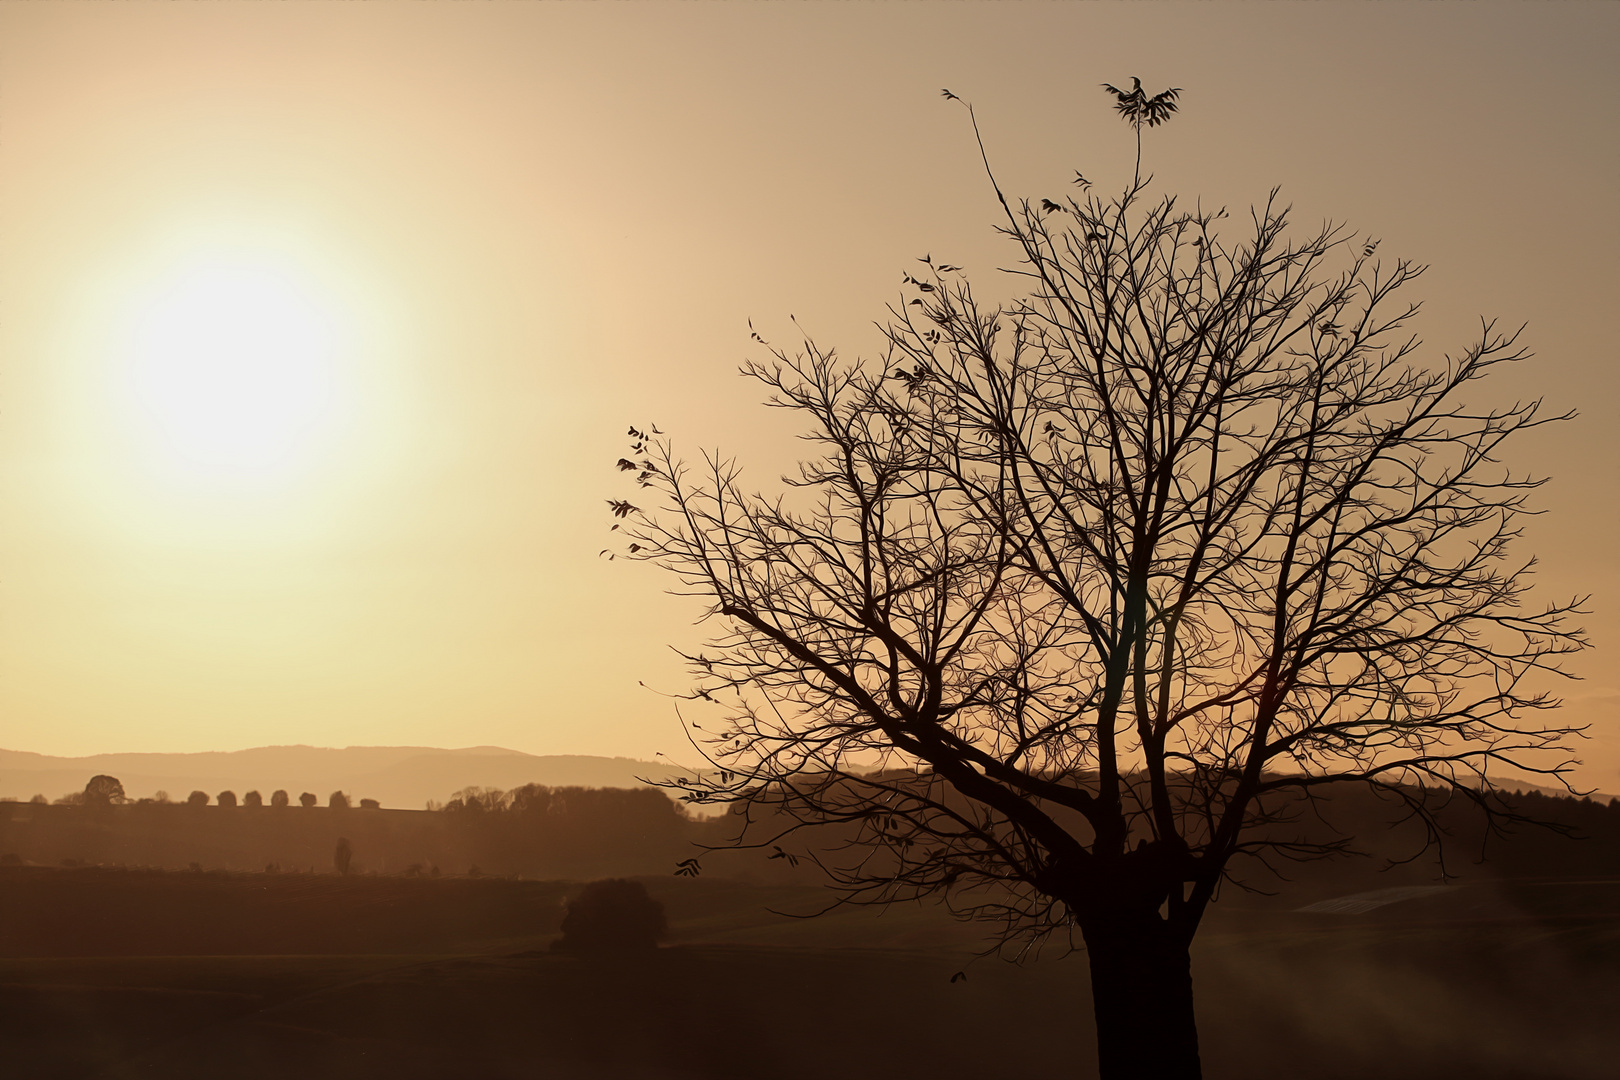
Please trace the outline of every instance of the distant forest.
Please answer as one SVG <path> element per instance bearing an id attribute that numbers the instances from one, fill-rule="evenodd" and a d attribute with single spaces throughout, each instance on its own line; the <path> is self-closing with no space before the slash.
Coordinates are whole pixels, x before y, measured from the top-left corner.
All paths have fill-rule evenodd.
<path id="1" fill-rule="evenodd" d="M 277 792 L 270 802 L 226 792 L 212 802 L 200 791 L 184 802 L 80 798 L 55 804 L 0 802 L 0 860 L 13 865 L 111 866 L 277 872 L 418 875 L 494 875 L 580 879 L 612 874 L 669 872 L 678 860 L 688 857 L 703 828 L 660 790 L 527 786 L 508 792 L 469 787 L 428 811 L 382 810 L 365 800 L 356 808 L 341 792 L 330 795 L 323 806 L 310 792 L 295 800 Z"/>
<path id="2" fill-rule="evenodd" d="M 533 880 L 585 880 L 608 876 L 668 874 L 697 857 L 704 872 L 763 881 L 813 881 L 818 875 L 812 862 L 798 858 L 812 844 L 826 851 L 855 838 L 832 829 L 789 837 L 754 850 L 705 852 L 706 847 L 724 848 L 739 824 L 732 817 L 697 818 L 659 789 L 523 786 L 510 791 L 470 787 L 422 811 L 379 809 L 369 799 L 352 806 L 344 793 L 293 796 L 195 792 L 187 801 L 126 800 L 115 778 L 97 777 L 82 795 L 55 803 L 0 802 L 0 863 L 13 866 L 92 866 L 241 872 L 520 877 Z M 1620 801 L 1601 802 L 1526 792 L 1510 797 L 1518 811 L 1555 828 L 1521 825 L 1502 835 L 1485 834 L 1473 809 L 1456 800 L 1439 815 L 1447 827 L 1445 871 L 1460 878 L 1620 873 Z M 1278 868 L 1286 882 L 1261 866 L 1235 866 L 1240 878 L 1292 904 L 1338 889 L 1434 880 L 1441 871 L 1432 851 L 1419 857 L 1426 837 L 1414 821 L 1401 822 L 1400 806 L 1348 789 L 1320 802 L 1324 821 L 1311 812 L 1285 828 L 1319 837 L 1329 830 L 1357 838 L 1365 857 Z M 1301 892 L 1302 877 L 1315 884 Z"/>

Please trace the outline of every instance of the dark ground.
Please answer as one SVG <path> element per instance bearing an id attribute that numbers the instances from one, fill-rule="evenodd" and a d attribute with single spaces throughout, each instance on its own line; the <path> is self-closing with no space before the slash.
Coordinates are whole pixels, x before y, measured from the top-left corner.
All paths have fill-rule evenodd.
<path id="1" fill-rule="evenodd" d="M 1094 1047 L 1083 953 L 1063 958 L 1054 950 L 1023 966 L 972 957 L 978 933 L 929 910 L 851 911 L 813 920 L 788 920 L 765 909 L 810 911 L 824 895 L 813 887 L 664 877 L 643 879 L 669 910 L 672 943 L 651 954 L 591 959 L 548 953 L 569 887 L 555 882 L 10 868 L 0 868 L 0 1072 L 9 1077 L 330 1078 L 436 1077 L 691 1080 L 762 1078 L 976 1078 L 1094 1075 Z M 1620 878 L 1564 878 L 1471 884 L 1354 914 L 1296 913 L 1285 900 L 1224 900 L 1194 951 L 1205 1074 L 1213 1080 L 1362 1077 L 1569 1080 L 1613 1076 L 1620 1052 L 1616 986 L 1620 970 Z M 1370 874 L 1364 890 L 1391 884 Z"/>

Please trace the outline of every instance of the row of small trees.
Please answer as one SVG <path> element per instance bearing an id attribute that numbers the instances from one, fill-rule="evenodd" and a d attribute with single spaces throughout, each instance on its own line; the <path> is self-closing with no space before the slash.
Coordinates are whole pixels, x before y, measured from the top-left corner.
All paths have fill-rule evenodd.
<path id="1" fill-rule="evenodd" d="M 172 802 L 168 793 L 160 790 L 151 799 L 129 800 L 121 782 L 115 777 L 103 774 L 92 777 L 82 793 L 67 797 L 59 802 L 91 806 L 104 806 L 131 802 L 165 804 Z M 238 807 L 257 808 L 266 805 L 263 797 L 257 789 L 246 792 L 239 802 L 235 791 L 223 790 L 215 798 L 218 806 L 230 808 Z M 349 796 L 341 791 L 332 791 L 326 804 L 332 809 L 346 810 L 352 808 Z M 200 807 L 209 805 L 210 797 L 205 791 L 193 790 L 184 802 L 187 806 Z M 284 789 L 277 789 L 270 796 L 269 805 L 274 808 L 290 806 L 290 794 Z M 299 797 L 299 806 L 306 808 L 316 807 L 319 800 L 314 793 L 305 791 Z M 381 806 L 376 799 L 360 799 L 360 809 L 377 809 Z M 44 796 L 36 796 L 33 801 L 37 803 L 45 802 Z"/>
<path id="2" fill-rule="evenodd" d="M 265 805 L 262 795 L 256 790 L 250 790 L 243 796 L 239 804 L 234 791 L 227 790 L 219 793 L 216 799 L 218 805 L 224 807 L 235 807 L 240 805 L 251 809 Z M 351 801 L 343 791 L 333 791 L 328 798 L 327 804 L 330 809 L 346 810 L 351 808 Z M 272 793 L 269 804 L 272 808 L 290 806 L 290 798 L 287 791 L 279 789 Z M 186 801 L 187 805 L 206 806 L 210 797 L 204 792 L 198 790 L 191 792 Z M 318 805 L 319 799 L 314 793 L 304 792 L 299 797 L 299 806 L 310 809 Z M 376 799 L 360 799 L 359 804 L 361 809 L 377 809 L 381 806 Z"/>

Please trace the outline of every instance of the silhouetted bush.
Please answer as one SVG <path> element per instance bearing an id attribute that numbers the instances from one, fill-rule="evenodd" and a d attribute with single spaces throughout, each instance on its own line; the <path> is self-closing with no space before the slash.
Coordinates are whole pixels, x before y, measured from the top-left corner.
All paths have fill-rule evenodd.
<path id="1" fill-rule="evenodd" d="M 349 839 L 340 837 L 337 841 L 334 849 L 333 862 L 334 866 L 340 875 L 348 875 L 352 858 L 352 848 Z"/>
<path id="2" fill-rule="evenodd" d="M 274 791 L 271 797 L 271 807 L 285 807 L 289 805 L 289 794 L 283 789 L 279 789 Z"/>
<path id="3" fill-rule="evenodd" d="M 35 794 L 30 800 L 30 804 L 43 805 L 47 805 L 49 802 L 48 798 L 43 794 Z"/>
<path id="4" fill-rule="evenodd" d="M 360 800 L 360 808 L 363 810 L 373 810 L 380 809 L 380 803 L 374 799 L 365 798 Z"/>
<path id="5" fill-rule="evenodd" d="M 187 797 L 187 805 L 191 807 L 202 807 L 207 805 L 209 801 L 209 796 L 204 792 L 199 790 L 195 790 Z"/>
<path id="6" fill-rule="evenodd" d="M 346 810 L 350 808 L 350 803 L 346 794 L 341 791 L 335 791 L 330 794 L 328 804 L 329 808 L 336 810 Z"/>
<path id="7" fill-rule="evenodd" d="M 318 799 L 312 792 L 304 792 L 299 797 L 300 806 L 306 808 L 311 808 L 317 805 Z"/>
<path id="8" fill-rule="evenodd" d="M 249 808 L 258 808 L 263 806 L 263 800 L 261 794 L 256 790 L 249 790 L 243 797 L 243 806 Z"/>
<path id="9" fill-rule="evenodd" d="M 590 883 L 568 902 L 566 914 L 561 924 L 562 936 L 551 946 L 555 951 L 586 953 L 629 951 L 653 949 L 668 930 L 663 905 L 649 895 L 643 884 L 627 879 L 606 879 Z"/>
<path id="10" fill-rule="evenodd" d="M 233 791 L 227 790 L 219 793 L 216 800 L 219 806 L 233 808 L 237 806 L 237 797 Z"/>

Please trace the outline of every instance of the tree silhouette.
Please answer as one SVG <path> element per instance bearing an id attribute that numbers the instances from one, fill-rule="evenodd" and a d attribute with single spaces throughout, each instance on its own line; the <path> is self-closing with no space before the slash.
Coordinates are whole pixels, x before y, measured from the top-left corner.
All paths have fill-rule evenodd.
<path id="1" fill-rule="evenodd" d="M 1082 938 L 1089 956 L 1103 1078 L 1200 1075 L 1188 948 L 1219 883 L 1247 857 L 1324 857 L 1348 842 L 1289 842 L 1277 828 L 1331 785 L 1366 785 L 1437 829 L 1427 785 L 1471 801 L 1495 823 L 1514 813 L 1492 797 L 1493 777 L 1512 765 L 1558 777 L 1570 766 L 1545 682 L 1584 638 L 1567 623 L 1578 603 L 1532 604 L 1529 562 L 1511 551 L 1536 481 L 1496 464 L 1507 439 L 1552 420 L 1537 401 L 1488 406 L 1480 379 L 1526 355 L 1490 322 L 1460 354 L 1421 361 L 1405 292 L 1423 270 L 1333 226 L 1295 237 L 1274 191 L 1232 238 L 1223 212 L 1146 199 L 1139 172 L 1120 197 L 1009 202 L 989 173 L 1026 292 L 1003 308 L 981 303 L 958 268 L 926 257 L 886 325 L 888 350 L 880 362 L 843 361 L 811 340 L 743 369 L 805 428 L 814 452 L 776 494 L 752 494 L 735 462 L 716 453 L 689 467 L 660 433 L 631 428 L 630 469 L 655 504 L 609 503 L 629 557 L 657 562 L 706 604 L 712 642 L 686 657 L 697 682 L 689 701 L 718 712 L 690 734 L 713 768 L 680 784 L 692 802 L 738 802 L 739 845 L 776 848 L 807 825 L 836 825 L 846 844 L 810 852 L 850 902 L 890 903 L 941 893 L 960 915 L 993 920 L 1003 946 L 1020 952 L 1053 933 Z M 1148 98 L 1138 84 L 1118 104 L 1139 132 L 1174 112 L 1175 91 Z"/>
<path id="2" fill-rule="evenodd" d="M 207 806 L 210 797 L 205 792 L 198 790 L 194 790 L 187 798 L 186 803 L 189 807 L 198 808 Z"/>
<path id="3" fill-rule="evenodd" d="M 123 803 L 127 798 L 122 785 L 118 779 L 109 775 L 99 774 L 91 778 L 87 783 L 83 793 L 83 802 L 88 807 L 104 807 L 117 803 Z"/>
<path id="4" fill-rule="evenodd" d="M 334 809 L 346 810 L 350 808 L 349 800 L 347 795 L 341 791 L 335 791 L 330 794 L 328 804 L 329 808 Z"/>
<path id="5" fill-rule="evenodd" d="M 288 806 L 290 801 L 288 792 L 283 789 L 278 789 L 271 794 L 271 807 L 284 807 Z"/>
<path id="6" fill-rule="evenodd" d="M 234 791 L 228 790 L 219 793 L 216 799 L 217 804 L 222 807 L 233 808 L 237 806 L 238 801 Z"/>
<path id="7" fill-rule="evenodd" d="M 259 791 L 255 790 L 250 790 L 244 794 L 242 801 L 244 807 L 251 808 L 261 808 L 263 805 L 263 798 Z"/>
<path id="8" fill-rule="evenodd" d="M 318 802 L 317 796 L 310 792 L 304 792 L 299 797 L 300 806 L 304 808 L 312 808 L 316 806 Z"/>

